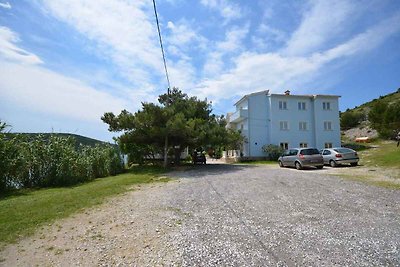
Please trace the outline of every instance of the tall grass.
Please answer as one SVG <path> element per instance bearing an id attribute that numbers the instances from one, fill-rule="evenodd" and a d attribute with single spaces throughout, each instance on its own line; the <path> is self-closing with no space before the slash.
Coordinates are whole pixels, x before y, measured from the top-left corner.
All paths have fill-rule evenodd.
<path id="1" fill-rule="evenodd" d="M 39 136 L 32 139 L 17 135 L 9 136 L 4 134 L 5 125 L 0 123 L 0 192 L 18 188 L 65 186 L 71 185 L 101 177 L 115 175 L 123 171 L 123 161 L 120 153 L 117 148 L 110 145 L 96 145 L 95 147 L 83 146 L 76 148 L 73 138 L 67 137 L 52 136 L 47 140 Z"/>

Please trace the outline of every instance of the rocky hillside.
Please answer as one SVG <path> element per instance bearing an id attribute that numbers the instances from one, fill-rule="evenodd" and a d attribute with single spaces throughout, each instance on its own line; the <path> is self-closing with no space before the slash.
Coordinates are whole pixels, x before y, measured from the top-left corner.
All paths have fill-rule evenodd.
<path id="1" fill-rule="evenodd" d="M 395 103 L 400 103 L 400 87 L 397 91 L 380 97 L 378 99 L 374 99 L 352 109 L 348 109 L 344 112 L 341 113 L 341 119 L 342 139 L 348 141 L 354 141 L 354 139 L 358 137 L 362 137 L 366 136 L 372 138 L 378 138 L 378 132 L 370 126 L 371 124 L 368 119 L 368 115 L 372 107 L 378 102 L 382 102 L 388 106 Z"/>

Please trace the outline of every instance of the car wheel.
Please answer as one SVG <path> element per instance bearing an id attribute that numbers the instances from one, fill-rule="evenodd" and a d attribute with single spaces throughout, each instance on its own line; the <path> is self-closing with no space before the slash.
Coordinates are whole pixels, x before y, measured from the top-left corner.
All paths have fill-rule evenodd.
<path id="1" fill-rule="evenodd" d="M 323 167 L 323 165 L 320 165 L 315 167 L 318 169 L 322 169 Z"/>
<path id="2" fill-rule="evenodd" d="M 334 160 L 330 160 L 329 164 L 330 164 L 331 167 L 336 167 L 337 165 L 337 164 Z"/>
<path id="3" fill-rule="evenodd" d="M 284 166 L 282 162 L 283 161 L 280 161 L 278 162 L 280 167 L 283 168 Z"/>
<path id="4" fill-rule="evenodd" d="M 355 163 L 350 163 L 351 166 L 357 166 L 358 164 L 358 162 L 353 162 Z"/>
<path id="5" fill-rule="evenodd" d="M 296 161 L 295 166 L 297 170 L 301 170 L 302 168 L 301 164 L 298 162 L 297 163 Z"/>

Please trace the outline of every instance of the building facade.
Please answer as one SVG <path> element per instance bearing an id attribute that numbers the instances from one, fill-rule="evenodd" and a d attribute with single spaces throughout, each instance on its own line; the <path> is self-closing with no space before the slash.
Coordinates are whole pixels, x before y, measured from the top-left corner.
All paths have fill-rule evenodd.
<path id="1" fill-rule="evenodd" d="M 289 90 L 283 94 L 271 94 L 267 90 L 246 95 L 235 103 L 236 111 L 227 115 L 228 124 L 227 127 L 240 130 L 245 139 L 240 152 L 241 156 L 246 157 L 265 157 L 266 155 L 261 148 L 265 145 L 271 144 L 278 145 L 284 148 L 305 147 L 315 147 L 319 149 L 330 147 L 337 147 L 341 145 L 340 138 L 340 132 L 339 111 L 338 102 L 339 96 L 333 95 L 291 95 Z"/>

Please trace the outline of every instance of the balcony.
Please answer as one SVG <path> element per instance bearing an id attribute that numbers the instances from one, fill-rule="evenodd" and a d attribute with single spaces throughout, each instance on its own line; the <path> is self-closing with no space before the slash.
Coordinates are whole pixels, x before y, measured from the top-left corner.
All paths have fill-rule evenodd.
<path id="1" fill-rule="evenodd" d="M 237 111 L 230 116 L 230 122 L 233 123 L 237 123 L 243 120 L 248 118 L 248 109 L 241 109 Z"/>

